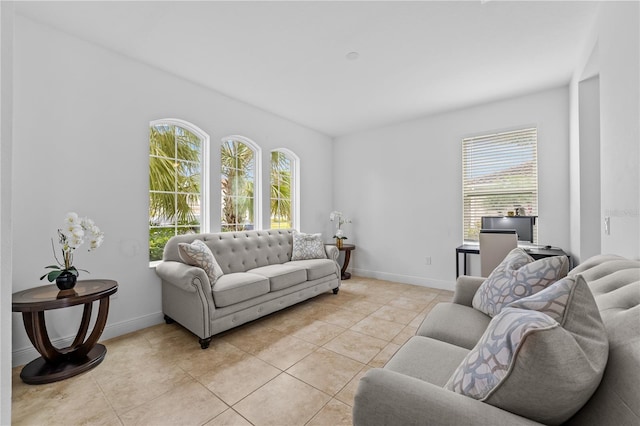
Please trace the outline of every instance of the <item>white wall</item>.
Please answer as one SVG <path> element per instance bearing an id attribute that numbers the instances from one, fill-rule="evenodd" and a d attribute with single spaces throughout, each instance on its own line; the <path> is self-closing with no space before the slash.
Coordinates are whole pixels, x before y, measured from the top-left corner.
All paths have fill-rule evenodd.
<path id="1" fill-rule="evenodd" d="M 331 174 L 333 146 L 331 138 L 222 95 L 16 15 L 15 23 L 14 80 L 13 230 L 13 285 L 13 292 L 44 284 L 37 279 L 44 273 L 43 267 L 53 262 L 50 242 L 67 211 L 74 211 L 92 218 L 105 233 L 104 245 L 93 253 L 76 252 L 75 264 L 92 272 L 80 278 L 110 278 L 119 281 L 119 290 L 112 302 L 105 337 L 117 335 L 162 321 L 160 281 L 148 264 L 148 126 L 150 121 L 161 118 L 178 118 L 192 122 L 211 136 L 212 188 L 219 187 L 215 166 L 221 138 L 233 134 L 245 135 L 263 147 L 264 193 L 268 195 L 269 151 L 275 148 L 287 148 L 299 155 L 301 166 L 301 230 L 310 232 L 328 229 L 328 215 L 332 200 Z M 53 338 L 67 338 L 76 332 L 81 310 L 68 309 L 50 312 L 48 327 Z M 18 314 L 13 315 L 13 364 L 20 364 L 35 358 L 36 354 L 28 340 Z M 211 207 L 215 217 L 219 217 L 219 198 L 214 194 Z"/>
<path id="2" fill-rule="evenodd" d="M 610 235 L 602 234 L 602 253 L 613 253 L 632 258 L 640 258 L 640 76 L 640 2 L 604 2 L 601 6 L 598 22 L 598 38 L 600 69 L 601 153 L 601 197 L 603 217 L 610 216 Z"/>
<path id="3" fill-rule="evenodd" d="M 578 247 L 573 247 L 581 259 L 585 259 L 601 253 L 601 213 L 600 184 L 601 180 L 600 169 L 600 117 L 599 76 L 594 76 L 585 80 L 580 81 L 578 88 L 579 94 L 579 117 L 580 147 L 579 151 L 580 175 L 580 243 Z"/>
<path id="4" fill-rule="evenodd" d="M 599 225 L 593 232 L 600 232 L 600 253 L 616 253 L 631 258 L 640 258 L 640 87 L 639 70 L 640 54 L 640 5 L 636 2 L 603 2 L 599 7 L 597 18 L 584 46 L 581 62 L 577 66 L 571 82 L 570 120 L 571 144 L 571 237 L 572 245 L 578 253 L 582 238 L 580 234 L 586 232 L 580 224 L 585 210 L 582 206 L 592 205 L 596 197 L 600 198 Z M 585 197 L 580 187 L 581 176 L 589 176 L 592 158 L 588 155 L 585 161 L 581 151 L 584 141 L 580 119 L 580 82 L 599 74 L 600 146 L 599 155 L 600 181 L 593 188 L 590 196 Z M 604 218 L 610 217 L 611 235 L 604 234 Z"/>
<path id="5" fill-rule="evenodd" d="M 455 277 L 455 248 L 462 243 L 462 195 L 461 142 L 463 137 L 535 125 L 538 129 L 539 194 L 539 242 L 569 249 L 568 88 L 562 87 L 512 99 L 432 116 L 405 123 L 338 138 L 335 147 L 334 206 L 354 219 L 347 232 L 357 247 L 352 257 L 353 271 L 357 274 L 443 288 L 453 289 Z M 428 255 L 433 263 L 429 266 L 424 263 Z M 473 267 L 470 273 L 480 273 Z"/>
<path id="6" fill-rule="evenodd" d="M 0 424 L 7 425 L 11 423 L 11 381 L 12 377 L 11 366 L 11 303 L 12 281 L 11 247 L 12 241 L 11 176 L 12 166 L 11 162 L 12 150 L 13 56 L 13 2 L 0 2 L 0 142 L 0 292 Z"/>
<path id="7" fill-rule="evenodd" d="M 590 125 L 581 121 L 580 102 L 595 108 L 591 103 L 580 97 L 581 82 L 593 78 L 597 78 L 599 83 L 598 69 L 599 69 L 598 59 L 597 36 L 593 29 L 584 44 L 583 50 L 570 84 L 570 160 L 569 164 L 570 174 L 570 244 L 572 248 L 575 263 L 579 263 L 583 257 L 581 252 L 582 242 L 582 233 L 587 231 L 587 225 L 583 226 L 582 214 L 586 211 L 582 204 L 597 204 L 598 209 L 595 213 L 598 217 L 598 226 L 595 231 L 600 235 L 600 152 L 599 129 L 600 123 L 598 111 L 598 131 L 597 158 L 598 165 L 597 184 L 588 191 L 581 193 L 581 188 L 588 182 L 582 182 L 583 178 L 589 179 L 585 168 L 581 164 L 581 141 L 580 136 L 581 126 L 588 130 Z M 598 202 L 581 198 L 588 194 Z M 597 108 L 599 112 L 599 85 L 598 83 Z M 585 217 L 585 223 L 590 222 Z"/>

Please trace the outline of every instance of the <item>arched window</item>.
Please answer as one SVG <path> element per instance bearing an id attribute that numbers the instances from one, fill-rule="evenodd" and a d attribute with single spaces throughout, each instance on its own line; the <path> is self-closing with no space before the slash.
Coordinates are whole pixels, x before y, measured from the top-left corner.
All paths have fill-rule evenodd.
<path id="1" fill-rule="evenodd" d="M 247 138 L 240 136 L 230 136 L 222 140 L 221 149 L 221 231 L 235 231 L 257 229 L 261 229 L 261 203 L 260 178 L 261 150 L 254 142 Z"/>
<path id="2" fill-rule="evenodd" d="M 150 122 L 149 154 L 149 261 L 161 260 L 165 244 L 172 236 L 189 233 L 209 232 L 209 227 L 207 210 L 209 201 L 208 180 L 208 154 L 209 136 L 191 123 L 175 119 L 164 119 Z"/>
<path id="3" fill-rule="evenodd" d="M 299 228 L 299 206 L 298 183 L 298 169 L 299 159 L 294 153 L 286 149 L 276 149 L 271 152 L 270 191 L 270 225 L 271 229 L 278 229 Z"/>

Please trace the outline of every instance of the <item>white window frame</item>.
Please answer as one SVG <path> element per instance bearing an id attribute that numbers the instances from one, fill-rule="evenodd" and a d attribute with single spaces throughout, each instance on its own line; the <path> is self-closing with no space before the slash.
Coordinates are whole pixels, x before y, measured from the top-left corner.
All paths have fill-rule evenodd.
<path id="1" fill-rule="evenodd" d="M 262 224 L 262 154 L 262 150 L 259 145 L 252 140 L 244 136 L 238 135 L 230 135 L 221 139 L 221 145 L 228 141 L 232 140 L 240 142 L 248 146 L 254 152 L 254 213 L 254 229 L 259 230 L 263 229 Z M 221 215 L 219 225 L 222 230 L 222 217 Z M 222 194 L 219 191 L 219 200 Z M 217 155 L 221 156 L 220 150 Z M 220 209 L 222 208 L 222 204 L 220 204 Z M 222 163 L 220 163 L 220 167 L 222 167 Z"/>
<path id="2" fill-rule="evenodd" d="M 200 194 L 200 233 L 210 232 L 210 216 L 209 212 L 210 206 L 210 186 L 209 171 L 210 167 L 209 160 L 210 156 L 209 154 L 210 138 L 208 134 L 194 124 L 184 120 L 173 118 L 165 118 L 152 121 L 149 124 L 149 128 L 160 125 L 170 125 L 182 128 L 196 135 L 201 141 L 201 152 L 200 167 L 201 171 Z M 149 264 L 153 267 L 161 261 L 150 261 Z M 150 187 L 147 192 L 150 193 Z"/>
<path id="3" fill-rule="evenodd" d="M 292 209 L 291 225 L 293 229 L 300 229 L 300 187 L 299 183 L 300 175 L 300 158 L 292 151 L 286 148 L 277 148 L 272 150 L 272 152 L 279 152 L 285 154 L 291 162 L 292 175 L 291 178 L 291 187 L 290 189 L 292 198 L 291 201 L 292 206 L 291 211 Z M 271 214 L 271 199 L 269 196 L 269 221 Z"/>
<path id="4" fill-rule="evenodd" d="M 539 185 L 538 178 L 538 156 L 537 152 L 538 140 L 538 130 L 534 124 L 513 129 L 466 137 L 462 141 L 462 151 L 461 155 L 462 163 L 462 224 L 463 238 L 464 242 L 477 241 L 477 239 L 468 238 L 467 226 L 471 229 L 471 223 L 476 216 L 507 216 L 510 211 L 515 211 L 515 206 L 504 205 L 502 209 L 481 211 L 473 214 L 466 205 L 467 198 L 478 197 L 478 199 L 491 194 L 508 196 L 519 192 L 508 189 L 501 191 L 496 189 L 486 190 L 470 187 L 473 179 L 466 177 L 474 166 L 471 160 L 467 158 L 467 145 L 472 143 L 485 144 L 489 149 L 492 142 L 496 144 L 506 141 L 515 141 L 519 138 L 529 140 L 529 147 L 533 149 L 535 165 L 532 172 L 535 183 L 535 194 L 534 198 L 535 202 L 533 206 L 522 206 L 532 208 L 525 211 L 525 215 L 538 216 L 538 207 Z M 478 159 L 479 167 L 490 167 L 500 164 L 500 160 L 489 159 L 486 154 Z M 499 152 L 504 155 L 504 163 L 511 163 L 518 164 L 514 161 L 518 156 L 507 157 L 509 153 L 506 148 Z M 533 240 L 537 243 L 537 224 L 534 228 Z M 507 176 L 517 176 L 514 172 Z M 523 192 L 521 187 L 518 191 Z M 502 171 L 507 169 L 497 169 Z"/>

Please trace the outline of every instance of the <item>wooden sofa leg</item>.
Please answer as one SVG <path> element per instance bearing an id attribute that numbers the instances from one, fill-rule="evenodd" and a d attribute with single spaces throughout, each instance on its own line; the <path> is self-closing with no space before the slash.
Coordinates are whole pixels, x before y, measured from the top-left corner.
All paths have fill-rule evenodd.
<path id="1" fill-rule="evenodd" d="M 164 319 L 167 325 L 168 324 L 172 324 L 176 321 L 174 320 L 168 316 L 166 315 L 164 315 Z"/>
<path id="2" fill-rule="evenodd" d="M 339 288 L 334 288 L 333 290 L 333 294 L 337 294 L 339 290 Z"/>
<path id="3" fill-rule="evenodd" d="M 202 349 L 207 349 L 209 346 L 212 339 L 212 337 L 209 337 L 205 339 L 200 338 L 199 341 L 200 345 Z"/>

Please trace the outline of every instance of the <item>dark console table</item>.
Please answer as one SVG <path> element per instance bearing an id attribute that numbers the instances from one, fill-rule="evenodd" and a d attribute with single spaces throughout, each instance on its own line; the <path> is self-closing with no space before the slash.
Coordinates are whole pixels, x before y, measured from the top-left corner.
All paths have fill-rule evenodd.
<path id="1" fill-rule="evenodd" d="M 54 285 L 46 285 L 14 293 L 12 299 L 12 312 L 21 312 L 28 337 L 41 356 L 27 364 L 19 375 L 26 384 L 43 384 L 62 380 L 79 374 L 93 368 L 102 362 L 106 353 L 106 346 L 97 343 L 106 325 L 109 307 L 109 297 L 117 291 L 118 283 L 112 280 L 84 280 L 78 282 L 73 289 L 61 291 Z M 59 349 L 53 346 L 48 335 L 45 320 L 45 311 L 64 308 L 81 304 L 85 305 L 79 330 L 72 344 L 68 347 Z M 90 324 L 93 302 L 99 300 L 99 309 L 92 332 L 85 340 Z"/>
<path id="2" fill-rule="evenodd" d="M 542 258 L 563 255 L 569 257 L 570 267 L 571 270 L 571 257 L 561 249 L 555 247 L 547 248 L 544 246 L 539 247 L 523 247 L 528 254 L 536 260 Z M 478 244 L 464 244 L 456 248 L 456 279 L 459 275 L 459 255 L 463 253 L 463 274 L 467 275 L 467 254 L 479 254 L 480 252 Z"/>

